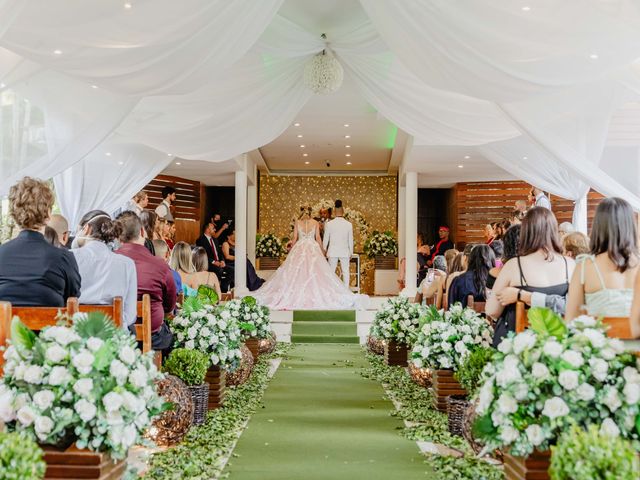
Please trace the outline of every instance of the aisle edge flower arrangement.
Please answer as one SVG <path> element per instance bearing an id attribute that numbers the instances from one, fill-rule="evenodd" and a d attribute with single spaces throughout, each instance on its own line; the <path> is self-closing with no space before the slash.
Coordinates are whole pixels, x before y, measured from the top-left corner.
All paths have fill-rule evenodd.
<path id="1" fill-rule="evenodd" d="M 412 303 L 405 297 L 391 297 L 383 305 L 381 309 L 376 312 L 374 321 L 370 330 L 370 334 L 375 337 L 407 344 L 411 345 L 415 340 L 419 331 L 420 319 L 424 312 L 424 308 L 418 304 Z"/>
<path id="2" fill-rule="evenodd" d="M 231 319 L 237 323 L 241 329 L 243 338 L 247 338 L 254 337 L 260 339 L 270 338 L 271 332 L 270 317 L 268 308 L 258 303 L 254 297 L 250 296 L 246 296 L 241 299 L 235 299 L 226 303 L 220 313 L 221 318 L 225 320 Z"/>
<path id="3" fill-rule="evenodd" d="M 368 258 L 373 258 L 376 256 L 395 256 L 398 252 L 398 244 L 391 231 L 382 232 L 374 231 L 364 244 L 364 251 Z"/>
<path id="4" fill-rule="evenodd" d="M 109 452 L 114 459 L 124 459 L 130 447 L 143 442 L 143 434 L 150 425 L 153 417 L 170 407 L 157 394 L 154 381 L 163 377 L 155 367 L 151 353 L 143 354 L 138 350 L 135 338 L 126 331 L 117 327 L 102 312 L 60 317 L 61 325 L 46 327 L 37 335 L 14 317 L 11 326 L 11 344 L 4 353 L 6 361 L 0 387 L 0 421 L 4 422 L 10 431 L 23 431 L 42 444 L 55 445 L 75 442 L 78 448 Z"/>

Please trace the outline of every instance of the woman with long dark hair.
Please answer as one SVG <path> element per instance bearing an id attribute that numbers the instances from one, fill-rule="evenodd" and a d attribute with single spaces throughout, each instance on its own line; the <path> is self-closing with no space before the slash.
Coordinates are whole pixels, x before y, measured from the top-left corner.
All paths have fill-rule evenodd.
<path id="1" fill-rule="evenodd" d="M 450 306 L 459 301 L 463 307 L 467 306 L 468 295 L 473 295 L 475 301 L 485 302 L 486 298 L 486 284 L 489 272 L 495 265 L 495 256 L 490 246 L 481 244 L 473 247 L 470 253 L 466 272 L 459 276 L 452 283 L 448 295 L 448 305 Z"/>

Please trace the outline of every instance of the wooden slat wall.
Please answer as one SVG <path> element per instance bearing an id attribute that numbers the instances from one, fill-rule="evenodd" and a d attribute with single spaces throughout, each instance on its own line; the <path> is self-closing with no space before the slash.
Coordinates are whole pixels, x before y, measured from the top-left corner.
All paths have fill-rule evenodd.
<path id="1" fill-rule="evenodd" d="M 479 242 L 483 241 L 483 233 L 486 224 L 510 217 L 514 209 L 516 200 L 526 200 L 530 189 L 530 185 L 520 181 L 506 181 L 504 182 L 473 182 L 456 184 L 454 188 L 455 209 L 456 213 L 452 236 L 457 245 Z M 556 196 L 550 196 L 552 208 L 559 222 L 572 221 L 573 201 Z M 592 190 L 588 196 L 588 226 L 590 230 L 596 207 L 604 196 Z"/>
<path id="2" fill-rule="evenodd" d="M 173 186 L 176 190 L 177 198 L 175 203 L 174 201 L 175 209 L 173 215 L 175 219 L 186 219 L 193 220 L 199 223 L 201 216 L 201 211 L 200 182 L 189 180 L 183 178 L 165 175 L 158 175 L 143 189 L 148 192 L 149 198 L 149 203 L 147 208 L 154 209 L 161 203 L 162 199 L 161 191 L 164 186 Z"/>

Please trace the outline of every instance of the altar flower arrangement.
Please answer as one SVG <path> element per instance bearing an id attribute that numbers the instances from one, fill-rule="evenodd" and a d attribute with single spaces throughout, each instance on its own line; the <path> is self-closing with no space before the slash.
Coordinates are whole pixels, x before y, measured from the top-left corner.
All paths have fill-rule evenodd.
<path id="1" fill-rule="evenodd" d="M 184 300 L 182 308 L 174 318 L 168 321 L 175 336 L 175 346 L 193 350 L 200 350 L 208 355 L 211 367 L 218 365 L 229 371 L 233 371 L 238 367 L 242 356 L 241 351 L 242 336 L 239 325 L 235 318 L 224 308 L 205 303 L 195 297 L 190 297 Z"/>
<path id="2" fill-rule="evenodd" d="M 607 338 L 602 324 L 590 317 L 580 316 L 567 327 L 561 318 L 548 309 L 532 308 L 529 312 L 530 329 L 516 335 L 512 334 L 500 343 L 491 363 L 484 370 L 482 384 L 477 395 L 477 419 L 474 432 L 484 440 L 487 449 L 507 448 L 512 456 L 527 456 L 536 449 L 546 451 L 574 423 L 583 427 L 594 424 L 606 435 L 631 439 L 640 439 L 640 373 L 635 357 L 625 351 L 621 340 Z"/>
<path id="3" fill-rule="evenodd" d="M 0 387 L 0 422 L 4 422 L 10 431 L 22 431 L 42 444 L 58 445 L 75 442 L 78 448 L 109 452 L 114 459 L 124 459 L 130 447 L 143 441 L 142 435 L 150 425 L 152 418 L 168 407 L 158 394 L 154 382 L 163 377 L 154 366 L 152 353 L 142 355 L 133 336 L 114 325 L 112 321 L 102 313 L 89 313 L 60 318 L 71 325 L 45 327 L 37 336 L 15 317 L 11 325 L 11 344 L 4 353 L 6 361 Z"/>
<path id="4" fill-rule="evenodd" d="M 259 304 L 255 298 L 251 296 L 247 296 L 241 299 L 235 299 L 230 301 L 225 304 L 220 314 L 222 318 L 231 318 L 239 325 L 242 332 L 242 336 L 246 339 L 252 337 L 260 339 L 270 338 L 271 330 L 269 308 Z"/>
<path id="5" fill-rule="evenodd" d="M 392 232 L 389 231 L 383 232 L 374 231 L 370 237 L 366 241 L 364 245 L 364 252 L 369 258 L 373 258 L 377 256 L 393 256 L 397 255 L 398 249 L 397 241 L 394 237 Z"/>
<path id="6" fill-rule="evenodd" d="M 412 303 L 405 297 L 394 297 L 388 299 L 376 314 L 370 330 L 370 335 L 374 337 L 390 340 L 410 345 L 415 341 L 419 329 L 420 319 L 424 312 L 424 308 L 418 304 Z"/>
<path id="7" fill-rule="evenodd" d="M 462 307 L 460 303 L 456 303 L 447 311 L 439 311 L 432 307 L 428 310 L 424 321 L 410 355 L 412 361 L 417 368 L 428 367 L 434 369 L 448 369 L 457 370 L 464 362 L 471 352 L 480 348 L 487 348 L 491 346 L 493 335 L 493 330 L 484 318 L 472 309 Z"/>
<path id="8" fill-rule="evenodd" d="M 256 257 L 274 257 L 278 258 L 285 254 L 285 250 L 282 244 L 281 240 L 272 233 L 268 233 L 263 235 L 258 235 L 257 239 L 256 248 Z"/>

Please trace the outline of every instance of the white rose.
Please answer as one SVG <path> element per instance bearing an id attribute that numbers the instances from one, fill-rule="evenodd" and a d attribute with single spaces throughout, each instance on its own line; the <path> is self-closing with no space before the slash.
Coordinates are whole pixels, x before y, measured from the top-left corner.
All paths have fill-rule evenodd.
<path id="1" fill-rule="evenodd" d="M 640 402 L 640 384 L 634 383 L 627 383 L 623 389 L 623 394 L 625 395 L 625 399 L 628 404 L 632 405 L 636 404 Z"/>
<path id="2" fill-rule="evenodd" d="M 519 367 L 520 362 L 518 358 L 514 355 L 507 355 L 504 360 L 502 368 L 499 373 L 496 377 L 496 383 L 501 387 L 505 387 L 512 383 L 520 381 L 522 377 Z"/>
<path id="3" fill-rule="evenodd" d="M 92 403 L 84 399 L 81 399 L 74 404 L 75 410 L 80 417 L 84 422 L 88 422 L 92 420 L 95 416 L 97 412 L 96 406 Z"/>
<path id="4" fill-rule="evenodd" d="M 107 412 L 112 412 L 118 410 L 122 406 L 123 402 L 123 398 L 119 393 L 111 391 L 104 396 L 102 402 Z"/>
<path id="5" fill-rule="evenodd" d="M 193 350 L 195 349 L 195 344 L 194 340 L 189 340 L 184 343 L 186 349 Z"/>
<path id="6" fill-rule="evenodd" d="M 534 347 L 537 339 L 536 334 L 530 330 L 526 330 L 515 337 L 513 344 L 513 350 L 515 354 L 519 354 Z"/>
<path id="7" fill-rule="evenodd" d="M 138 388 L 143 388 L 147 383 L 149 379 L 146 371 L 142 368 L 138 366 L 129 376 L 129 382 L 133 385 Z"/>
<path id="8" fill-rule="evenodd" d="M 490 405 L 493 400 L 493 381 L 488 381 L 483 384 L 480 390 L 478 398 L 478 404 L 477 409 L 479 414 L 482 415 L 486 412 Z"/>
<path id="9" fill-rule="evenodd" d="M 52 369 L 49 375 L 48 383 L 53 386 L 57 386 L 62 385 L 70 381 L 72 377 L 70 373 L 67 368 L 60 366 L 56 366 L 52 368 Z"/>
<path id="10" fill-rule="evenodd" d="M 563 370 L 558 377 L 558 381 L 564 389 L 569 391 L 574 389 L 578 387 L 579 383 L 579 377 L 578 372 L 571 370 Z"/>
<path id="11" fill-rule="evenodd" d="M 502 393 L 498 399 L 497 404 L 498 409 L 501 413 L 506 414 L 514 413 L 518 410 L 517 402 L 510 394 L 506 393 Z"/>
<path id="12" fill-rule="evenodd" d="M 35 421 L 35 431 L 38 437 L 42 440 L 46 439 L 49 433 L 53 430 L 54 424 L 53 420 L 47 416 L 38 416 Z"/>
<path id="13" fill-rule="evenodd" d="M 46 351 L 46 357 L 47 361 L 55 364 L 60 362 L 67 357 L 67 350 L 59 345 L 57 344 L 52 344 Z"/>
<path id="14" fill-rule="evenodd" d="M 500 437 L 504 444 L 508 445 L 516 441 L 519 437 L 519 433 L 516 429 L 511 426 L 504 426 L 500 431 Z"/>
<path id="15" fill-rule="evenodd" d="M 91 392 L 93 388 L 93 380 L 89 378 L 81 378 L 74 384 L 73 389 L 75 393 L 82 397 L 88 397 Z"/>
<path id="16" fill-rule="evenodd" d="M 123 448 L 127 449 L 134 445 L 137 439 L 137 431 L 135 425 L 129 425 L 124 428 L 122 436 L 122 440 L 121 444 Z"/>
<path id="17" fill-rule="evenodd" d="M 126 391 L 122 394 L 123 400 L 123 404 L 124 408 L 132 412 L 137 413 L 145 408 L 145 403 L 142 399 L 128 391 Z"/>
<path id="18" fill-rule="evenodd" d="M 24 381 L 28 383 L 34 384 L 38 384 L 42 383 L 43 371 L 41 367 L 36 365 L 31 365 L 25 370 L 24 375 Z"/>
<path id="19" fill-rule="evenodd" d="M 587 383 L 583 383 L 577 388 L 576 393 L 579 399 L 585 401 L 590 401 L 594 398 L 596 393 L 595 388 L 591 385 Z"/>
<path id="20" fill-rule="evenodd" d="M 609 388 L 602 401 L 607 405 L 611 412 L 615 412 L 619 408 L 622 406 L 622 402 L 618 394 L 618 391 L 614 388 Z"/>
<path id="21" fill-rule="evenodd" d="M 569 414 L 569 409 L 567 405 L 563 399 L 559 397 L 554 397 L 545 401 L 544 406 L 542 413 L 544 415 L 551 419 L 557 418 Z"/>
<path id="22" fill-rule="evenodd" d="M 110 365 L 110 373 L 116 380 L 119 385 L 123 385 L 126 381 L 129 374 L 129 369 L 120 361 L 114 358 Z"/>
<path id="23" fill-rule="evenodd" d="M 94 355 L 87 350 L 82 350 L 72 358 L 72 363 L 81 374 L 88 374 L 91 372 L 93 363 L 95 359 Z"/>
<path id="24" fill-rule="evenodd" d="M 640 372 L 635 368 L 628 366 L 624 368 L 623 373 L 622 372 L 623 377 L 627 383 L 640 383 Z"/>
<path id="25" fill-rule="evenodd" d="M 572 367 L 577 368 L 581 367 L 584 363 L 584 358 L 583 360 L 582 354 L 574 350 L 566 350 L 561 356 L 562 360 L 563 360 L 570 364 Z"/>
<path id="26" fill-rule="evenodd" d="M 134 363 L 136 359 L 136 355 L 134 350 L 130 347 L 129 346 L 125 346 L 120 350 L 119 355 L 120 360 L 124 363 L 128 365 L 130 365 Z"/>
<path id="27" fill-rule="evenodd" d="M 616 353 L 613 349 L 609 348 L 605 348 L 600 351 L 600 354 L 604 360 L 611 360 L 615 358 L 616 354 Z"/>
<path id="28" fill-rule="evenodd" d="M 572 325 L 579 328 L 581 327 L 583 328 L 592 327 L 596 325 L 596 321 L 593 317 L 585 315 L 582 315 L 577 317 L 573 320 Z"/>
<path id="29" fill-rule="evenodd" d="M 550 374 L 549 369 L 543 364 L 539 362 L 537 362 L 532 365 L 532 374 L 535 378 L 540 380 L 544 380 L 548 378 Z"/>
<path id="30" fill-rule="evenodd" d="M 230 312 L 226 310 L 223 310 L 220 314 L 220 316 L 221 318 L 226 320 L 230 318 Z"/>
<path id="31" fill-rule="evenodd" d="M 90 337 L 87 341 L 86 346 L 87 344 L 87 347 L 90 351 L 95 352 L 101 348 L 103 346 L 104 342 L 100 338 L 94 337 Z"/>
<path id="32" fill-rule="evenodd" d="M 618 354 L 623 353 L 626 349 L 625 345 L 624 344 L 621 340 L 613 338 L 608 340 L 609 346 Z"/>
<path id="33" fill-rule="evenodd" d="M 16 413 L 14 406 L 14 395 L 12 391 L 7 389 L 0 392 L 0 423 L 7 423 L 12 421 L 15 419 Z M 0 385 L 0 389 L 4 386 Z"/>
<path id="34" fill-rule="evenodd" d="M 55 394 L 50 390 L 42 390 L 37 392 L 33 395 L 33 399 L 34 403 L 41 412 L 51 407 L 55 398 Z"/>
<path id="35" fill-rule="evenodd" d="M 441 346 L 441 349 L 445 352 L 450 351 L 452 348 L 451 344 L 447 342 L 442 342 L 440 346 Z"/>
<path id="36" fill-rule="evenodd" d="M 601 434 L 609 436 L 614 438 L 620 436 L 620 430 L 616 423 L 610 418 L 607 418 L 602 422 L 600 430 Z"/>
<path id="37" fill-rule="evenodd" d="M 589 359 L 589 364 L 591 368 L 591 372 L 594 377 L 601 382 L 605 380 L 608 374 L 608 363 L 601 359 L 595 358 Z"/>
<path id="38" fill-rule="evenodd" d="M 463 354 L 467 352 L 467 348 L 463 342 L 462 341 L 458 341 L 455 345 L 455 349 L 458 353 Z"/>
<path id="39" fill-rule="evenodd" d="M 17 419 L 23 426 L 27 427 L 31 425 L 35 421 L 36 415 L 34 411 L 32 410 L 30 406 L 26 405 L 18 410 L 17 415 Z"/>
<path id="40" fill-rule="evenodd" d="M 124 424 L 124 420 L 122 415 L 121 412 L 114 410 L 115 411 L 111 411 L 107 412 L 106 419 L 107 423 L 112 427 L 122 425 Z"/>
<path id="41" fill-rule="evenodd" d="M 552 339 L 547 341 L 543 347 L 544 354 L 552 358 L 556 358 L 562 354 L 563 348 L 561 344 L 554 339 Z"/>
<path id="42" fill-rule="evenodd" d="M 535 424 L 532 424 L 527 427 L 525 431 L 528 439 L 533 446 L 538 446 L 544 442 L 545 438 L 544 432 L 540 426 Z"/>
<path id="43" fill-rule="evenodd" d="M 588 339 L 595 348 L 601 348 L 605 346 L 606 342 L 606 338 L 602 332 L 591 328 L 588 328 L 583 331 L 583 333 Z"/>
<path id="44" fill-rule="evenodd" d="M 442 368 L 444 369 L 448 369 L 452 367 L 452 364 L 450 358 L 446 356 L 442 355 L 438 357 L 438 361 Z"/>
<path id="45" fill-rule="evenodd" d="M 523 382 L 524 383 L 519 383 L 516 388 L 514 394 L 516 400 L 520 401 L 524 401 L 528 397 L 529 391 L 528 386 L 527 384 Z"/>

